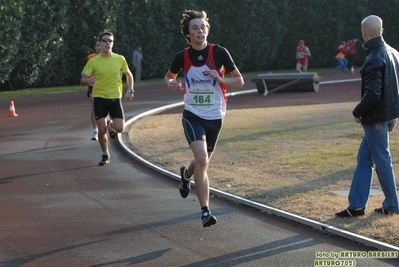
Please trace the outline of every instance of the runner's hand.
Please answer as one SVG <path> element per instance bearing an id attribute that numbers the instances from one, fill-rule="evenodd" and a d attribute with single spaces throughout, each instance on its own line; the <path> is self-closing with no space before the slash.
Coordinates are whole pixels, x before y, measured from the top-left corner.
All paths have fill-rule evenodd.
<path id="1" fill-rule="evenodd" d="M 96 81 L 95 77 L 89 77 L 91 78 L 87 78 L 87 80 L 86 80 L 88 85 L 91 86 L 93 86 L 96 82 Z"/>
<path id="2" fill-rule="evenodd" d="M 177 90 L 178 86 L 178 82 L 175 80 L 171 80 L 168 85 L 169 90 L 172 92 Z"/>
<path id="3" fill-rule="evenodd" d="M 132 100 L 134 96 L 134 91 L 132 94 L 130 90 L 127 90 L 125 94 L 125 100 L 129 100 L 128 101 Z"/>

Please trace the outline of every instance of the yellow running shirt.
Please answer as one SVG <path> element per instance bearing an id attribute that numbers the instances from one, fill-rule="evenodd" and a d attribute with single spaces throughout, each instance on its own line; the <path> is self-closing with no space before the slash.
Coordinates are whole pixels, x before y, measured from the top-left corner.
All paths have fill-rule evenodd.
<path id="1" fill-rule="evenodd" d="M 89 76 L 93 73 L 96 80 L 96 82 L 93 87 L 93 91 L 92 93 L 93 97 L 99 97 L 107 99 L 118 99 L 122 97 L 122 74 L 129 70 L 128 65 L 124 57 L 121 55 L 113 53 L 112 57 L 102 57 L 101 54 L 94 57 L 89 60 L 81 73 Z"/>

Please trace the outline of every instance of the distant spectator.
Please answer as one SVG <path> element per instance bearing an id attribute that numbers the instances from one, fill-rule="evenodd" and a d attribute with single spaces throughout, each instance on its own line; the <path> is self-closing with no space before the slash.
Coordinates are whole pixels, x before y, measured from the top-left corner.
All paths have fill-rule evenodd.
<path id="1" fill-rule="evenodd" d="M 296 66 L 296 71 L 300 73 L 305 73 L 307 72 L 308 62 L 308 57 L 312 56 L 311 55 L 311 54 L 308 47 L 305 46 L 305 44 L 304 40 L 300 40 L 297 47 L 296 54 L 297 63 Z M 302 68 L 302 72 L 301 70 Z"/>
<path id="2" fill-rule="evenodd" d="M 339 64 L 335 67 L 334 72 L 336 72 L 341 69 L 344 73 L 346 70 L 346 69 L 348 61 L 345 57 L 346 55 L 347 50 L 346 49 L 346 42 L 344 41 L 342 41 L 338 48 L 339 51 L 335 58 L 338 63 Z"/>
<path id="3" fill-rule="evenodd" d="M 145 61 L 144 60 L 142 52 L 142 46 L 140 45 L 138 45 L 136 49 L 136 50 L 133 51 L 132 58 L 132 64 L 134 68 L 134 76 L 135 82 L 140 82 L 141 80 L 142 68 Z"/>
<path id="4" fill-rule="evenodd" d="M 347 52 L 346 57 L 348 61 L 348 69 L 351 69 L 352 65 L 354 68 L 355 64 L 355 60 L 356 48 L 356 43 L 357 39 L 353 39 L 355 40 L 348 40 L 346 44 L 346 48 Z"/>

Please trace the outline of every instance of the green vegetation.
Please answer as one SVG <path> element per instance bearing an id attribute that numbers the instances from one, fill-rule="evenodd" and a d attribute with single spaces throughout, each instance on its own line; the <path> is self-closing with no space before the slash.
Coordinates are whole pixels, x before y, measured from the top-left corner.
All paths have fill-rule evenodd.
<path id="1" fill-rule="evenodd" d="M 249 1 L 235 0 L 201 1 L 191 0 L 148 0 L 144 1 L 114 0 L 87 1 L 69 0 L 49 0 L 43 1 L 16 0 L 0 2 L 0 40 L 0 91 L 37 87 L 52 87 L 78 84 L 87 55 L 92 52 L 95 40 L 104 29 L 111 30 L 115 35 L 114 52 L 125 56 L 130 65 L 132 51 L 140 42 L 143 46 L 143 51 L 146 62 L 143 72 L 143 79 L 162 77 L 169 66 L 175 53 L 187 45 L 180 32 L 179 21 L 185 9 L 205 10 L 210 16 L 211 29 L 208 40 L 228 48 L 240 70 L 247 71 L 291 68 L 295 63 L 295 49 L 300 39 L 304 39 L 312 54 L 309 67 L 332 67 L 335 63 L 334 57 L 339 41 L 355 38 L 361 39 L 360 22 L 368 14 L 377 14 L 384 19 L 384 38 L 392 45 L 399 43 L 399 37 L 395 31 L 399 18 L 393 10 L 399 10 L 399 1 L 385 1 L 305 0 L 298 2 L 291 0 L 253 0 Z M 363 59 L 364 53 L 358 42 L 358 60 Z"/>

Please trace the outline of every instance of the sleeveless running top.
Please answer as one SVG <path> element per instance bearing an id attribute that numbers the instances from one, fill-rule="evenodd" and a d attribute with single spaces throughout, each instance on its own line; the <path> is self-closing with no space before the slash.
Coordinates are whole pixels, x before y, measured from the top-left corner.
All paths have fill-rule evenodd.
<path id="1" fill-rule="evenodd" d="M 210 120 L 221 119 L 225 117 L 227 104 L 226 89 L 226 85 L 219 83 L 208 75 L 208 71 L 214 69 L 218 71 L 220 76 L 224 78 L 224 67 L 222 67 L 222 71 L 216 69 L 213 50 L 215 44 L 210 44 L 207 59 L 204 65 L 200 66 L 193 66 L 189 56 L 189 48 L 185 48 L 184 53 L 184 67 L 183 71 L 185 79 L 184 101 L 185 109 L 203 119 Z"/>
<path id="2" fill-rule="evenodd" d="M 302 49 L 299 45 L 297 48 L 297 50 L 298 60 L 297 58 L 298 63 L 303 64 L 301 65 L 306 65 L 308 62 L 308 56 L 304 54 L 306 51 L 306 47 L 302 47 Z"/>

